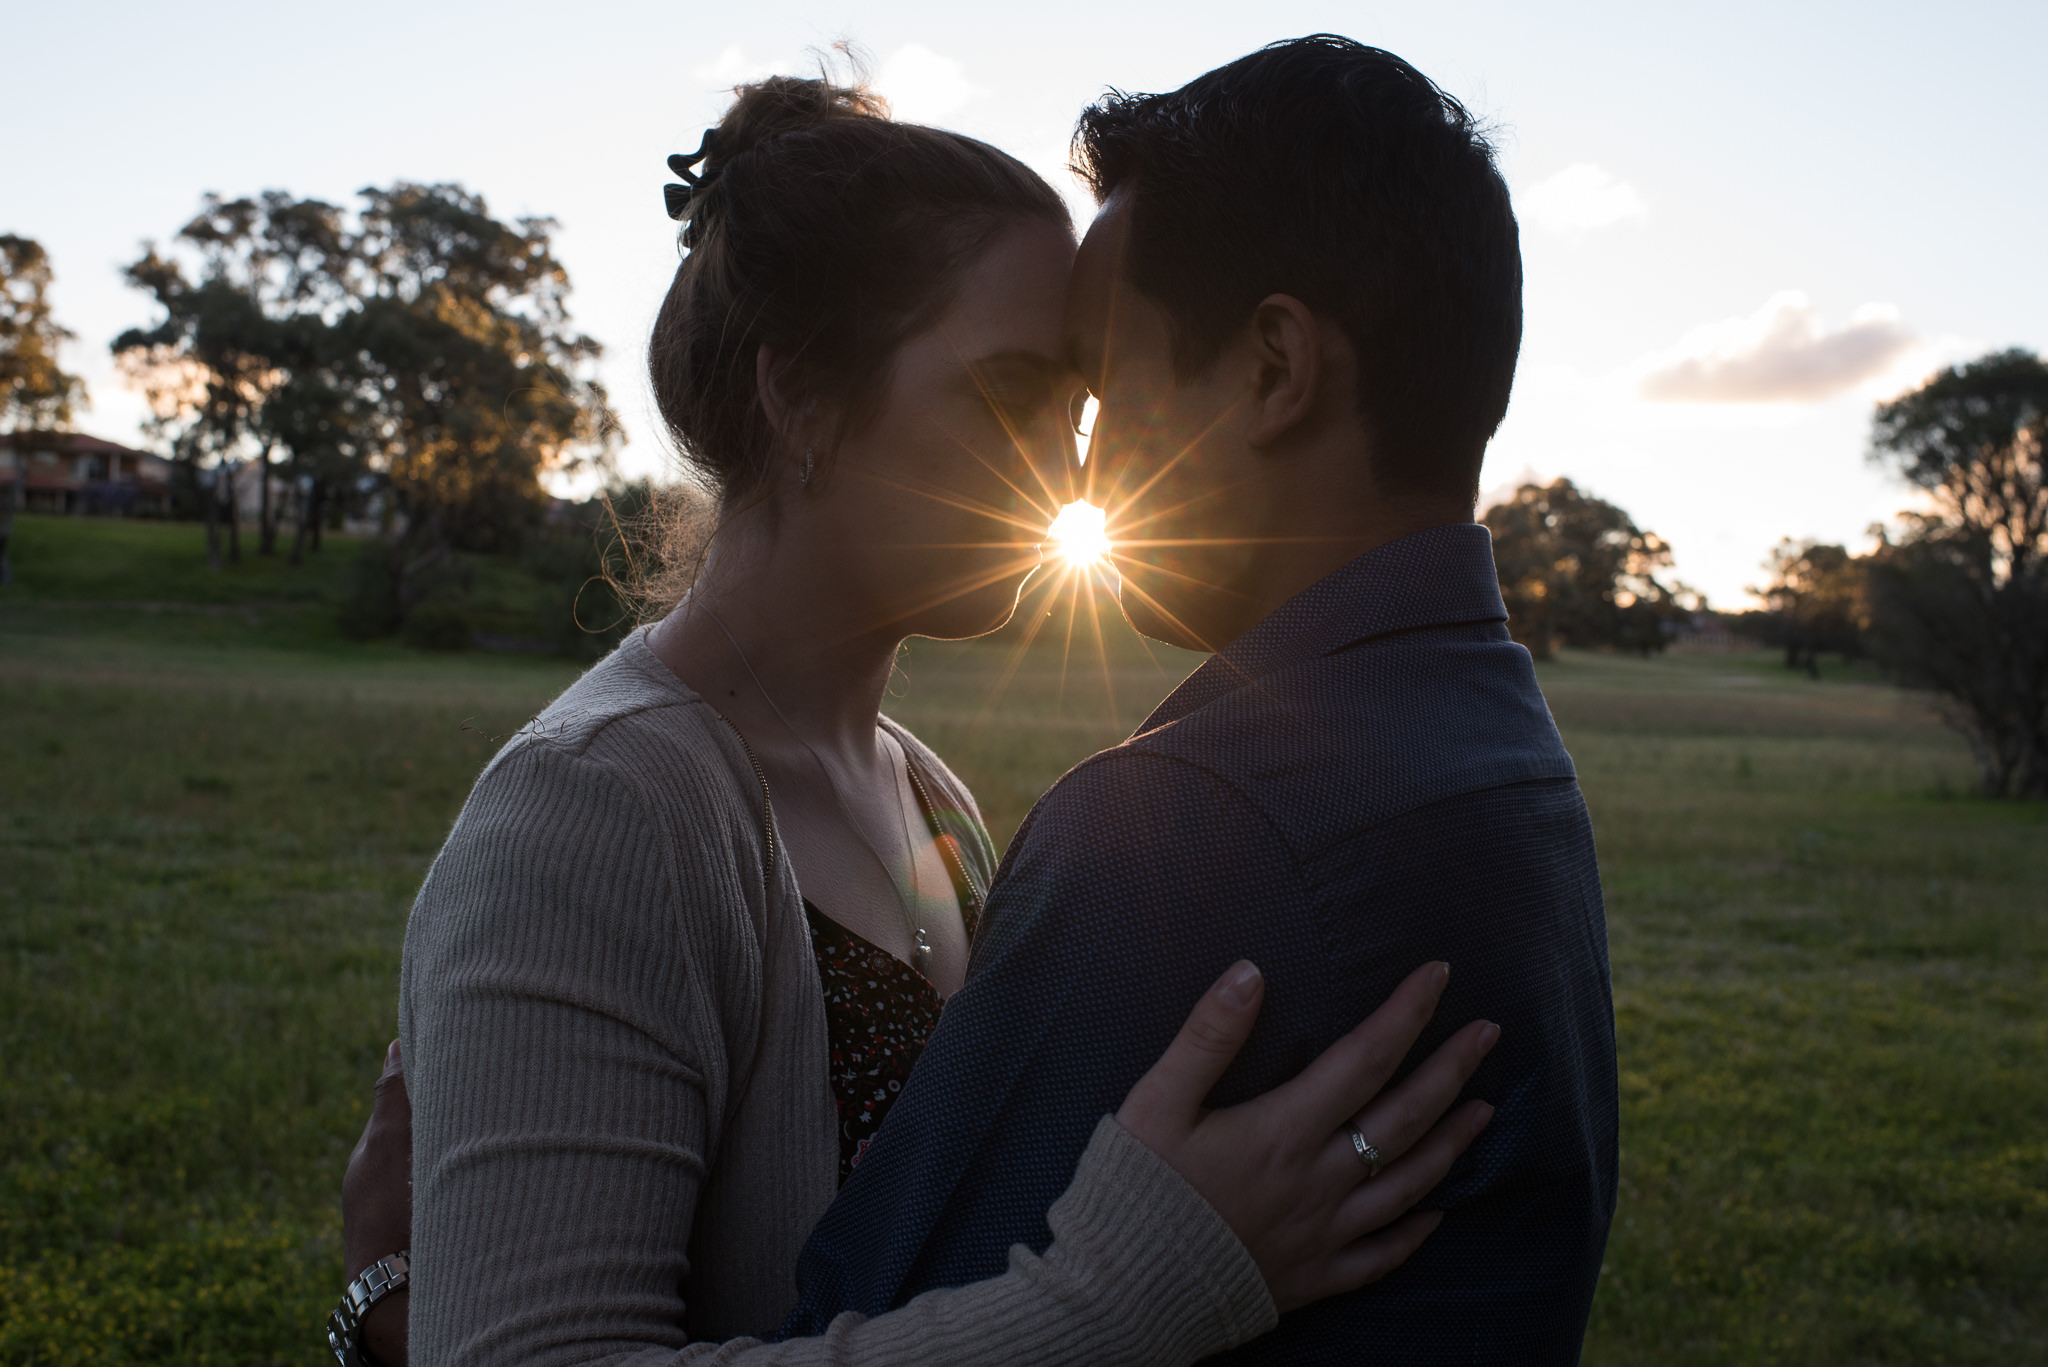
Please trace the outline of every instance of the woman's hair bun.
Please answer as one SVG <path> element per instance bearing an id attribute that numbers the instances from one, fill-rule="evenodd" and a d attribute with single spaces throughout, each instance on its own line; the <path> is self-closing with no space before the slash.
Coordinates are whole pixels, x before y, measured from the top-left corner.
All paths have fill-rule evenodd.
<path id="1" fill-rule="evenodd" d="M 1065 203 L 1049 184 L 1012 156 L 956 132 L 890 120 L 887 102 L 869 88 L 858 52 L 841 47 L 850 74 L 828 69 L 813 77 L 775 76 L 735 88 L 734 101 L 698 153 L 679 156 L 669 164 L 687 184 L 668 187 L 671 217 L 688 218 L 679 243 L 685 251 L 648 343 L 649 378 L 666 427 L 700 482 L 730 508 L 768 486 L 786 443 L 770 420 L 757 384 L 762 348 L 788 363 L 791 393 L 818 402 L 841 432 L 854 431 L 886 394 L 886 370 L 897 348 L 943 308 L 960 270 L 1004 228 L 1029 220 L 1072 230 Z M 830 439 L 817 453 L 830 473 Z"/>
<path id="2" fill-rule="evenodd" d="M 869 90 L 864 72 L 856 65 L 851 82 L 841 85 L 824 76 L 814 78 L 775 76 L 734 88 L 735 101 L 717 126 L 705 169 L 718 170 L 752 151 L 786 135 L 813 129 L 839 119 L 889 119 L 889 107 L 885 99 Z"/>

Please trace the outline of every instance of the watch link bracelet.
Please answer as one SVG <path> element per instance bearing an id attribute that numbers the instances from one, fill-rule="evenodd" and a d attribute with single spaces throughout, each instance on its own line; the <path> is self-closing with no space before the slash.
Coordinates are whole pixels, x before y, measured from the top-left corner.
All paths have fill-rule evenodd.
<path id="1" fill-rule="evenodd" d="M 350 1282 L 339 1305 L 328 1319 L 328 1343 L 340 1367 L 372 1367 L 360 1346 L 360 1323 L 366 1313 L 389 1295 L 407 1285 L 409 1278 L 409 1249 L 379 1259 Z"/>

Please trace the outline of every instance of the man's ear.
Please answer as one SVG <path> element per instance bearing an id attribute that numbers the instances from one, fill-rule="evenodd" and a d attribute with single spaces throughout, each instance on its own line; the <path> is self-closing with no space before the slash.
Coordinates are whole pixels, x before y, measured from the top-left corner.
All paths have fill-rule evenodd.
<path id="1" fill-rule="evenodd" d="M 1305 304 L 1291 295 L 1273 294 L 1258 303 L 1250 321 L 1249 342 L 1255 369 L 1246 438 L 1253 447 L 1266 447 L 1282 439 L 1312 415 L 1324 398 L 1331 370 L 1325 326 Z"/>

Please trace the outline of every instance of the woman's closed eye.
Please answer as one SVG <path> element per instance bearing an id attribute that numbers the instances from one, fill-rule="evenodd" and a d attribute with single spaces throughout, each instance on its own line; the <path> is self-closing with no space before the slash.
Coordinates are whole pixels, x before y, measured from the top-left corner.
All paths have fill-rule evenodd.
<path id="1" fill-rule="evenodd" d="M 1064 420 L 1065 396 L 1050 382 L 1045 380 L 1023 379 L 982 387 L 983 397 L 1006 426 L 1019 430 L 1039 428 L 1043 425 L 1056 424 Z"/>
<path id="2" fill-rule="evenodd" d="M 1003 424 L 1014 431 L 1071 428 L 1073 418 L 1079 411 L 1074 376 L 1064 365 L 1036 355 L 1012 354 L 986 359 L 968 369 L 976 390 Z"/>

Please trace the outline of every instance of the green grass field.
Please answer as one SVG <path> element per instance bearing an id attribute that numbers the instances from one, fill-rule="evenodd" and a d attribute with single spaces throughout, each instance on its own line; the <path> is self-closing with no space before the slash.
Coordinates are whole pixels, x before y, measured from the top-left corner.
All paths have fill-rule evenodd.
<path id="1" fill-rule="evenodd" d="M 17 587 L 0 591 L 0 1117 L 0 1364 L 322 1362 L 321 1323 L 339 1287 L 337 1188 L 392 1021 L 401 933 L 410 896 L 476 772 L 502 737 L 576 674 L 562 661 L 418 653 L 342 640 L 326 616 L 349 546 L 297 574 L 267 563 L 209 576 L 193 527 L 24 518 L 16 540 Z M 2048 809 L 1975 800 L 1967 754 L 1918 701 L 1854 673 L 1811 682 L 1747 655 L 1652 660 L 1570 655 L 1541 672 L 1594 813 L 1607 889 L 1621 1048 L 1624 1168 L 1621 1201 L 1586 1352 L 1589 1363 L 2048 1363 Z M 1017 636 L 909 651 L 889 704 L 973 783 L 1000 840 L 1059 772 L 1142 716 L 1195 659 L 1145 647 L 1111 618 L 1099 653 L 1084 618 L 1069 644 L 1061 621 L 1018 657 Z"/>

